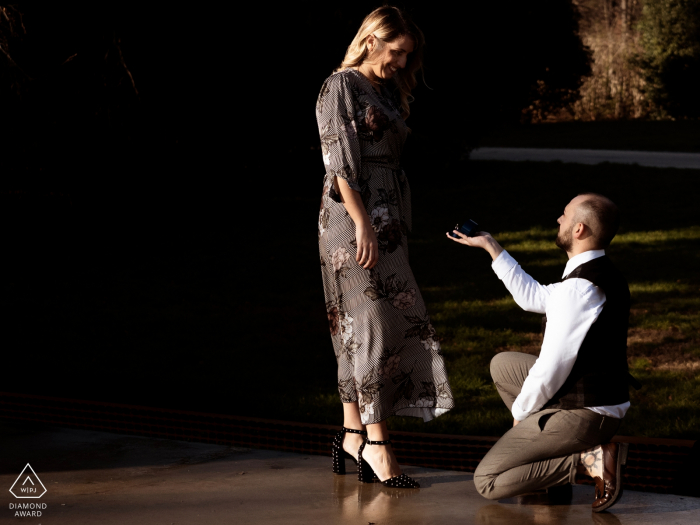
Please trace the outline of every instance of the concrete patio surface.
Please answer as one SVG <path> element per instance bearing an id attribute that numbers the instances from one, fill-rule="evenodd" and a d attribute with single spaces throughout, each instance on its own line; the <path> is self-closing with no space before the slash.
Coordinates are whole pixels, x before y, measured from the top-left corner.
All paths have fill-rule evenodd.
<path id="1" fill-rule="evenodd" d="M 636 151 L 573 149 L 517 148 L 506 148 L 484 147 L 473 150 L 470 155 L 471 160 L 524 161 L 536 161 L 540 162 L 555 161 L 586 164 L 598 164 L 604 162 L 628 164 L 637 164 L 641 166 L 667 168 L 700 169 L 700 153 Z"/>
<path id="2" fill-rule="evenodd" d="M 10 506 L 23 501 L 45 504 L 41 516 L 21 518 L 22 522 L 47 525 L 118 524 L 214 525 L 321 524 L 389 525 L 394 524 L 661 524 L 697 524 L 700 520 L 700 498 L 627 491 L 609 513 L 593 514 L 590 509 L 594 489 L 589 486 L 573 486 L 573 497 L 567 505 L 548 500 L 547 495 L 535 495 L 494 502 L 483 499 L 475 490 L 470 473 L 405 466 L 404 471 L 421 482 L 420 490 L 387 489 L 378 484 L 359 484 L 354 465 L 348 462 L 348 475 L 333 476 L 329 457 L 260 450 L 51 427 L 37 427 L 0 420 L 0 487 L 5 487 L 0 498 L 0 524 L 19 522 Z M 28 462 L 48 491 L 37 500 L 17 500 L 9 491 Z"/>

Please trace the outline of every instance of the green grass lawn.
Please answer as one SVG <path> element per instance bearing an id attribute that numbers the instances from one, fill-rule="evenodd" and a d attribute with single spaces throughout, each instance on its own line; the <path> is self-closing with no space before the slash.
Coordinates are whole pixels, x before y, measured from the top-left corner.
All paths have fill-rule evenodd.
<path id="1" fill-rule="evenodd" d="M 658 151 L 700 152 L 700 121 L 681 121 L 617 121 L 548 123 L 525 126 L 517 125 L 504 126 L 494 131 L 480 142 L 481 147 L 502 147 L 555 148 L 625 150 Z"/>
<path id="2" fill-rule="evenodd" d="M 700 219 L 698 212 L 700 172 L 604 164 L 597 166 L 550 163 L 471 162 L 451 168 L 406 167 L 413 193 L 414 230 L 409 239 L 411 264 L 443 345 L 457 408 L 427 424 L 413 418 L 391 418 L 389 427 L 414 431 L 499 436 L 512 424 L 491 382 L 487 366 L 494 353 L 505 351 L 539 352 L 540 316 L 519 310 L 491 269 L 488 254 L 447 241 L 443 234 L 457 222 L 471 218 L 493 234 L 534 277 L 544 283 L 560 281 L 567 256 L 553 245 L 557 218 L 570 199 L 581 191 L 600 191 L 615 200 L 623 212 L 623 226 L 608 253 L 630 282 L 633 302 L 629 343 L 629 366 L 645 387 L 632 393 L 632 406 L 619 433 L 629 435 L 696 439 L 700 437 Z M 269 210 L 284 210 L 284 218 L 241 240 L 235 227 L 228 236 L 209 235 L 206 242 L 141 261 L 137 271 L 115 273 L 95 284 L 86 279 L 32 312 L 31 323 L 15 330 L 17 355 L 33 355 L 31 383 L 19 373 L 7 378 L 5 390 L 307 422 L 341 424 L 342 412 L 336 388 L 336 365 L 326 320 L 316 237 L 316 220 L 321 177 L 316 191 L 273 192 L 260 202 L 260 216 L 250 215 L 251 224 L 261 224 Z M 10 311 L 8 327 L 28 317 Z M 11 360 L 7 369 L 26 370 Z"/>
<path id="3" fill-rule="evenodd" d="M 700 389 L 697 373 L 700 362 L 700 340 L 697 336 L 700 319 L 700 222 L 696 203 L 700 186 L 700 174 L 679 170 L 657 170 L 630 166 L 476 162 L 466 164 L 459 173 L 432 174 L 433 184 L 420 179 L 414 183 L 414 232 L 409 242 L 412 266 L 443 344 L 457 408 L 427 425 L 413 418 L 392 418 L 389 425 L 395 429 L 477 435 L 500 435 L 511 423 L 511 416 L 503 406 L 491 382 L 487 366 L 494 353 L 510 350 L 537 353 L 540 341 L 540 316 L 519 310 L 492 272 L 488 254 L 451 243 L 444 238 L 444 232 L 456 222 L 471 218 L 495 235 L 531 274 L 543 282 L 559 281 L 567 256 L 554 246 L 556 220 L 567 201 L 580 191 L 598 191 L 612 196 L 624 213 L 623 228 L 608 252 L 630 281 L 634 303 L 631 321 L 630 361 L 633 371 L 644 383 L 644 389 L 632 392 L 632 406 L 621 433 L 636 435 L 691 438 L 700 436 Z M 310 377 L 302 389 L 280 377 L 286 391 L 297 390 L 297 396 L 279 396 L 275 416 L 322 422 L 340 422 L 340 413 L 333 383 L 335 376 L 329 336 L 314 339 L 314 345 L 320 343 L 329 357 L 318 355 L 324 364 L 313 365 L 314 374 L 300 370 L 300 375 Z M 299 311 L 299 303 L 283 308 L 286 315 L 306 319 L 310 311 L 323 318 L 320 275 L 309 280 L 307 292 L 317 303 Z M 305 347 L 296 357 L 316 357 L 317 347 Z M 324 386 L 315 372 L 331 374 Z M 288 349 L 298 348 L 298 342 L 291 338 Z"/>
<path id="4" fill-rule="evenodd" d="M 489 378 L 488 363 L 495 352 L 522 351 L 537 354 L 541 343 L 539 315 L 523 312 L 514 302 L 490 269 L 490 259 L 486 253 L 450 243 L 444 238 L 445 226 L 470 217 L 492 233 L 533 276 L 546 283 L 560 280 L 567 256 L 554 245 L 556 219 L 569 199 L 580 191 L 597 191 L 611 196 L 620 206 L 625 217 L 622 230 L 607 252 L 625 274 L 630 284 L 633 301 L 629 347 L 630 368 L 645 386 L 639 391 L 631 390 L 632 406 L 620 432 L 629 435 L 686 438 L 700 437 L 700 336 L 700 219 L 696 202 L 700 185 L 700 174 L 678 170 L 659 170 L 613 165 L 516 164 L 487 162 L 469 164 L 459 183 L 420 188 L 416 201 L 415 234 L 410 244 L 413 267 L 434 323 L 441 336 L 457 407 L 446 415 L 426 425 L 412 418 L 392 418 L 390 428 L 415 431 L 491 435 L 500 435 L 512 422 Z M 332 395 L 315 397 L 318 413 L 329 403 L 332 411 L 337 402 Z"/>
<path id="5" fill-rule="evenodd" d="M 700 398 L 700 339 L 696 335 L 700 326 L 700 283 L 690 261 L 697 265 L 700 227 L 691 226 L 667 231 L 626 232 L 620 235 L 607 252 L 627 274 L 634 303 L 631 318 L 629 361 L 633 374 L 644 383 L 643 390 L 631 392 L 633 408 L 625 419 L 621 434 L 674 437 L 697 437 L 700 424 L 698 405 Z M 523 351 L 537 355 L 542 340 L 539 331 L 540 316 L 523 312 L 509 296 L 489 299 L 479 297 L 487 294 L 466 292 L 477 287 L 477 283 L 469 282 L 446 287 L 434 286 L 423 289 L 436 326 L 444 338 L 443 347 L 448 359 L 451 380 L 459 401 L 458 408 L 441 422 L 446 432 L 459 427 L 481 434 L 485 426 L 497 435 L 512 422 L 487 376 L 488 362 L 495 353 L 503 351 Z M 496 234 L 506 248 L 534 275 L 542 275 L 542 281 L 555 281 L 557 276 L 547 279 L 543 276 L 555 271 L 560 275 L 566 260 L 553 244 L 557 229 L 533 228 L 529 230 Z M 639 263 L 663 268 L 671 257 L 687 258 L 686 264 L 669 264 L 664 274 L 673 267 L 680 272 L 655 280 L 647 268 L 635 268 Z M 395 427 L 416 429 L 420 426 L 404 418 Z M 463 289 L 467 288 L 461 300 L 455 297 L 455 288 Z M 476 262 L 488 266 L 489 259 Z M 496 279 L 488 274 L 478 278 Z"/>

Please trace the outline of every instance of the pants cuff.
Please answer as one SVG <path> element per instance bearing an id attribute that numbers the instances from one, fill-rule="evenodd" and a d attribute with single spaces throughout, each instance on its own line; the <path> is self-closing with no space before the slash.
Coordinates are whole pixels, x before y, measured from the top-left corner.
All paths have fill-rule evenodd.
<path id="1" fill-rule="evenodd" d="M 572 460 L 569 475 L 569 480 L 570 484 L 575 485 L 576 483 L 576 475 L 580 461 L 580 452 L 571 454 Z"/>

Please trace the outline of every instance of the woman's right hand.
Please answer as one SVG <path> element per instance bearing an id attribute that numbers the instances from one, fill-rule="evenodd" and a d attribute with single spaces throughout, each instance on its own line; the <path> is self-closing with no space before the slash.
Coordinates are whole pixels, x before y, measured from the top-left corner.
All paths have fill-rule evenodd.
<path id="1" fill-rule="evenodd" d="M 371 269 L 377 264 L 379 256 L 378 247 L 378 243 L 375 231 L 368 223 L 367 225 L 357 226 L 356 231 L 357 252 L 356 259 L 359 265 L 366 269 Z"/>
<path id="2" fill-rule="evenodd" d="M 340 193 L 342 202 L 355 225 L 357 249 L 356 262 L 365 269 L 371 269 L 377 264 L 379 256 L 378 249 L 378 243 L 375 231 L 372 227 L 370 220 L 359 192 L 350 188 L 346 181 L 336 176 L 334 180 L 338 185 L 338 189 Z"/>

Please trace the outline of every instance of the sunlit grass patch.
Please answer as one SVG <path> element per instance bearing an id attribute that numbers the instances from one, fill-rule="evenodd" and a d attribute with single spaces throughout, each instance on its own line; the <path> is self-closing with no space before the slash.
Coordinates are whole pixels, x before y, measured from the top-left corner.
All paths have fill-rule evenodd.
<path id="1" fill-rule="evenodd" d="M 697 374 L 698 371 L 700 371 L 700 361 L 691 361 L 685 360 L 680 362 L 664 363 L 654 368 L 657 370 L 663 371 L 684 372 L 693 374 Z"/>
<path id="2" fill-rule="evenodd" d="M 637 244 L 656 244 L 677 241 L 685 241 L 700 240 L 700 226 L 689 226 L 691 227 L 677 229 L 645 231 L 636 231 L 618 234 L 613 240 L 611 245 L 619 245 L 636 243 Z"/>
<path id="3" fill-rule="evenodd" d="M 700 373 L 700 306 L 700 284 L 691 269 L 693 257 L 698 253 L 694 242 L 700 238 L 700 227 L 691 227 L 621 233 L 607 252 L 628 279 L 633 303 L 628 344 L 630 370 L 637 377 L 650 379 L 644 382 L 644 388 L 632 398 L 633 408 L 625 422 L 625 434 L 675 437 L 690 436 L 692 426 L 669 418 L 657 406 L 672 406 L 680 412 L 691 410 L 693 400 L 700 405 L 700 390 L 680 386 Z M 516 351 L 538 355 L 541 346 L 540 315 L 522 311 L 495 276 L 487 261 L 475 257 L 464 262 L 464 274 L 447 273 L 453 283 L 423 288 L 431 317 L 442 339 L 442 346 L 459 409 L 446 415 L 439 425 L 448 432 L 483 433 L 480 424 L 492 429 L 497 421 L 505 427 L 510 423 L 508 412 L 501 413 L 502 402 L 490 385 L 489 362 L 497 352 Z M 523 268 L 544 283 L 559 281 L 567 257 L 554 243 L 557 229 L 535 227 L 518 231 L 495 232 L 494 236 L 516 258 Z M 407 420 L 399 424 L 401 428 L 419 430 L 421 425 Z M 461 405 L 480 406 L 478 413 L 462 413 Z M 486 411 L 492 415 L 493 423 L 484 422 Z M 648 431 L 645 426 L 657 427 L 656 431 Z"/>
<path id="4" fill-rule="evenodd" d="M 468 314 L 470 315 L 487 313 L 492 314 L 518 308 L 512 297 L 508 296 L 500 299 L 489 301 L 478 300 L 448 301 L 439 304 L 430 303 L 435 312 L 432 317 L 435 321 L 443 321 L 447 322 L 452 319 Z"/>
<path id="5" fill-rule="evenodd" d="M 652 294 L 659 293 L 682 292 L 686 292 L 690 290 L 690 285 L 671 281 L 657 281 L 655 282 L 629 283 L 630 294 Z"/>
<path id="6" fill-rule="evenodd" d="M 556 236 L 557 232 L 557 228 L 551 228 L 533 227 L 525 230 L 513 231 L 504 231 L 497 234 L 499 239 L 505 242 L 520 242 L 534 240 L 538 241 L 541 240 L 547 240 L 551 242 Z"/>
<path id="7" fill-rule="evenodd" d="M 561 251 L 554 243 L 558 231 L 556 228 L 546 229 L 535 227 L 527 230 L 517 231 L 506 231 L 495 234 L 495 238 L 500 242 L 507 251 L 515 253 L 524 252 L 559 252 Z"/>
<path id="8" fill-rule="evenodd" d="M 557 266 L 561 268 L 564 263 L 565 263 L 565 259 L 561 257 L 560 257 L 546 259 L 537 259 L 527 260 L 527 267 L 550 267 Z"/>
<path id="9" fill-rule="evenodd" d="M 686 334 L 697 333 L 700 328 L 700 319 L 697 311 L 686 315 L 671 311 L 663 315 L 653 315 L 645 316 L 636 326 L 643 328 L 649 328 L 659 330 L 677 330 Z"/>
<path id="10" fill-rule="evenodd" d="M 451 218 L 462 206 L 513 255 L 525 271 L 544 284 L 560 281 L 568 257 L 554 243 L 558 229 L 555 221 L 561 209 L 551 204 L 560 198 L 562 207 L 576 193 L 586 188 L 611 196 L 621 209 L 624 226 L 606 252 L 629 281 L 634 313 L 630 317 L 629 360 L 632 373 L 645 384 L 641 391 L 631 391 L 632 403 L 620 434 L 696 438 L 700 435 L 700 386 L 697 382 L 700 359 L 700 226 L 691 190 L 700 179 L 668 170 L 647 170 L 636 167 L 607 166 L 589 167 L 536 164 L 531 165 L 472 165 L 475 173 L 487 173 L 493 177 L 483 184 L 490 188 L 494 180 L 505 181 L 501 174 L 509 172 L 509 191 L 497 217 L 493 215 L 490 201 L 476 198 L 472 187 L 447 191 L 436 188 L 431 195 L 432 202 L 446 203 L 441 209 L 425 207 L 424 219 L 416 218 L 422 241 L 412 253 L 412 266 L 420 280 L 428 281 L 428 287 L 421 287 L 431 318 L 441 338 L 457 408 L 426 426 L 403 418 L 397 425 L 405 429 L 469 434 L 500 435 L 512 425 L 512 419 L 495 390 L 487 388 L 491 381 L 488 364 L 497 352 L 516 351 L 537 354 L 541 345 L 540 315 L 522 311 L 510 298 L 507 291 L 492 271 L 489 258 L 478 251 L 459 246 L 433 234 L 445 225 L 455 224 Z M 524 176 L 536 176 L 552 189 L 535 194 L 528 193 Z M 589 181 L 583 189 L 577 181 L 560 190 L 561 172 Z M 642 188 L 662 176 L 668 184 L 651 192 Z M 648 213 L 653 205 L 654 218 Z"/>
<path id="11" fill-rule="evenodd" d="M 506 231 L 493 234 L 496 239 L 510 252 L 516 253 L 521 252 L 558 252 L 562 251 L 554 243 L 558 230 L 557 228 L 546 229 L 537 227 L 518 231 Z M 635 231 L 618 234 L 612 241 L 611 246 L 618 246 L 635 244 L 652 245 L 678 241 L 689 241 L 700 240 L 700 226 L 689 226 L 691 227 L 667 230 Z"/>
<path id="12" fill-rule="evenodd" d="M 700 413 L 697 408 L 700 397 L 700 377 L 692 370 L 685 372 L 670 370 L 654 370 L 641 360 L 635 361 L 632 373 L 642 382 L 643 387 L 640 391 L 630 390 L 632 408 L 624 419 L 620 433 L 627 435 L 648 436 L 654 437 L 663 436 L 670 436 L 678 438 L 695 439 L 700 425 Z"/>
<path id="13" fill-rule="evenodd" d="M 687 290 L 678 292 L 632 293 L 633 307 L 630 326 L 648 329 L 661 330 L 672 330 L 677 331 L 689 337 L 697 335 L 700 330 L 700 294 L 694 293 L 695 287 L 689 286 Z"/>
<path id="14" fill-rule="evenodd" d="M 444 338 L 443 351 L 448 356 L 468 351 L 488 352 L 488 355 L 493 355 L 496 349 L 505 347 L 516 348 L 527 344 L 531 341 L 530 337 L 526 334 L 507 329 L 501 329 L 491 330 L 481 327 L 462 327 L 452 330 L 443 328 Z"/>
<path id="15" fill-rule="evenodd" d="M 643 346 L 649 346 L 650 345 L 657 346 L 670 341 L 675 341 L 683 337 L 677 332 L 679 331 L 648 329 L 635 326 L 628 330 L 628 347 Z"/>
<path id="16" fill-rule="evenodd" d="M 645 357 L 639 357 L 632 360 L 628 364 L 631 372 L 637 373 L 641 371 L 645 371 L 651 369 L 652 367 L 651 361 Z"/>
<path id="17" fill-rule="evenodd" d="M 485 355 L 483 359 L 486 363 L 498 348 L 517 348 L 532 344 L 532 333 L 519 331 L 524 327 L 536 329 L 540 324 L 540 318 L 523 312 L 509 295 L 502 298 L 489 301 L 479 300 L 447 301 L 429 304 L 429 309 L 433 313 L 431 317 L 441 336 L 443 350 L 447 356 L 459 355 L 464 352 L 477 352 Z"/>

